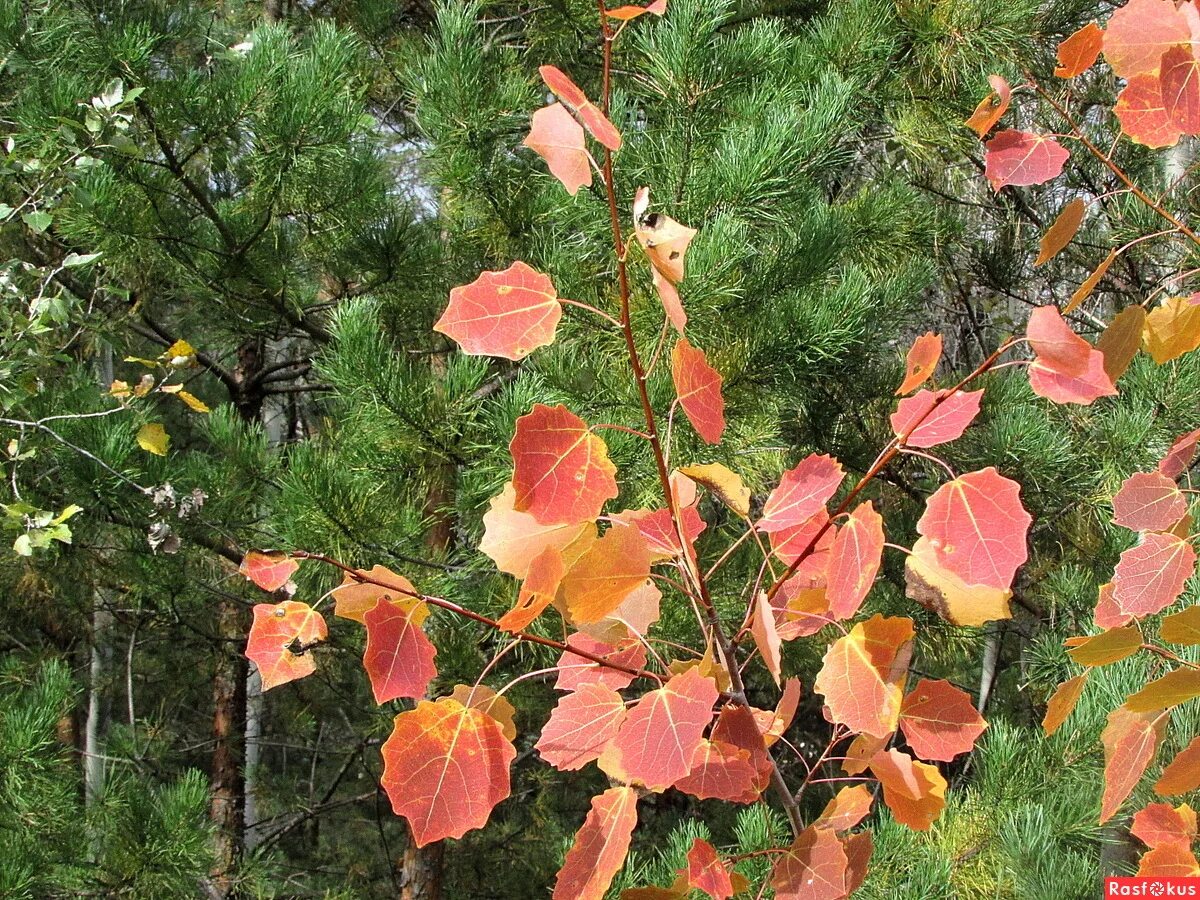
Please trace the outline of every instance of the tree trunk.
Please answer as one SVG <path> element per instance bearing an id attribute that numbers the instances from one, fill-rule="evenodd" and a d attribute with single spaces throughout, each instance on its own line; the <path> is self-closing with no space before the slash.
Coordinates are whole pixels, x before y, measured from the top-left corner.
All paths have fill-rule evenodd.
<path id="1" fill-rule="evenodd" d="M 84 736 L 84 785 L 85 805 L 92 806 L 102 794 L 105 777 L 104 739 L 107 731 L 107 723 L 104 682 L 108 672 L 111 655 L 110 633 L 112 624 L 112 616 L 105 604 L 101 589 L 97 588 L 94 597 L 90 651 L 88 705 Z"/>
<path id="2" fill-rule="evenodd" d="M 260 815 L 257 804 L 257 774 L 260 761 L 263 725 L 264 701 L 259 672 L 255 669 L 248 673 L 246 684 L 246 704 L 244 770 L 244 848 L 247 853 L 254 850 L 260 837 L 260 830 L 255 827 Z"/>
<path id="3" fill-rule="evenodd" d="M 229 895 L 233 882 L 233 870 L 242 852 L 244 813 L 244 783 L 239 761 L 247 668 L 240 646 L 246 630 L 240 605 L 230 599 L 221 599 L 217 606 L 218 633 L 222 640 L 216 655 L 213 682 L 213 708 L 210 817 L 216 828 L 215 842 L 216 860 L 212 874 L 214 884 L 223 895 Z"/>

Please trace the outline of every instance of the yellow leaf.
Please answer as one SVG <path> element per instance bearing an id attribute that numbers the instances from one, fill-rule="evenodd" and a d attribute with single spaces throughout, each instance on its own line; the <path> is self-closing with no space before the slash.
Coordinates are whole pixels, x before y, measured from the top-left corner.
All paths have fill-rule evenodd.
<path id="1" fill-rule="evenodd" d="M 1042 723 L 1045 736 L 1049 737 L 1055 733 L 1074 709 L 1086 684 L 1087 676 L 1086 672 L 1061 684 L 1050 698 L 1047 704 L 1047 709 Z"/>
<path id="2" fill-rule="evenodd" d="M 1156 363 L 1162 364 L 1200 347 L 1200 300 L 1187 297 L 1171 297 L 1166 299 L 1146 317 L 1144 332 L 1146 348 Z"/>
<path id="3" fill-rule="evenodd" d="M 1081 198 L 1075 198 L 1066 205 L 1043 236 L 1040 243 L 1039 254 L 1034 264 L 1035 269 L 1051 259 L 1064 249 L 1074 237 L 1082 222 L 1086 211 L 1086 202 Z"/>
<path id="4" fill-rule="evenodd" d="M 150 453 L 166 457 L 170 438 L 160 423 L 152 423 L 141 426 L 136 437 L 137 442 L 142 449 Z"/>
<path id="5" fill-rule="evenodd" d="M 1063 316 L 1073 311 L 1091 295 L 1113 262 L 1116 258 L 1116 251 L 1112 250 L 1090 275 L 1084 281 L 1071 297 L 1067 305 L 1062 311 Z"/>
<path id="6" fill-rule="evenodd" d="M 708 488 L 722 502 L 742 518 L 748 517 L 751 494 L 739 475 L 720 463 L 690 465 L 679 469 L 681 473 Z"/>
<path id="7" fill-rule="evenodd" d="M 1069 648 L 1068 655 L 1077 663 L 1088 667 L 1106 665 L 1123 659 L 1138 651 L 1142 644 L 1142 635 L 1136 624 L 1122 627 L 1109 629 L 1095 636 L 1068 638 L 1065 643 Z"/>
<path id="8" fill-rule="evenodd" d="M 1161 639 L 1171 643 L 1189 646 L 1200 645 L 1200 605 L 1194 605 L 1179 612 L 1164 617 L 1161 623 L 1159 635 Z"/>
<path id="9" fill-rule="evenodd" d="M 1200 671 L 1182 668 L 1170 672 L 1158 679 L 1146 685 L 1140 690 L 1128 697 L 1125 705 L 1134 712 L 1147 712 L 1170 708 L 1200 695 Z"/>
<path id="10" fill-rule="evenodd" d="M 110 395 L 119 399 L 125 399 L 132 396 L 132 391 L 127 382 L 120 380 L 114 380 L 110 387 Z"/>
<path id="11" fill-rule="evenodd" d="M 175 368 L 189 367 L 195 363 L 196 350 L 185 340 L 176 340 L 162 355 L 162 359 Z"/>
<path id="12" fill-rule="evenodd" d="M 210 412 L 210 408 L 201 400 L 185 390 L 178 391 L 177 397 L 196 413 L 206 413 Z"/>
<path id="13" fill-rule="evenodd" d="M 1134 303 L 1120 312 L 1105 329 L 1096 343 L 1096 347 L 1104 356 L 1104 370 L 1114 384 L 1127 369 L 1140 347 L 1146 315 L 1144 308 Z"/>

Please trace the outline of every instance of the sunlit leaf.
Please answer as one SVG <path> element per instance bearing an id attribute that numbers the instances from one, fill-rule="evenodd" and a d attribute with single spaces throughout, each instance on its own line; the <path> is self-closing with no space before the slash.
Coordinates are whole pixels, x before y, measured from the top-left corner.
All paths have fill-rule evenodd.
<path id="1" fill-rule="evenodd" d="M 1160 795 L 1169 796 L 1188 793 L 1200 788 L 1200 736 L 1197 736 L 1176 755 L 1170 764 L 1168 764 L 1153 788 Z"/>
<path id="2" fill-rule="evenodd" d="M 264 691 L 311 674 L 316 667 L 311 651 L 314 645 L 324 641 L 328 635 L 326 624 L 320 613 L 304 603 L 289 600 L 276 604 L 256 604 L 253 610 L 254 617 L 246 648 L 246 656 L 257 665 Z"/>
<path id="3" fill-rule="evenodd" d="M 799 834 L 785 853 L 781 855 L 770 876 L 770 882 L 776 900 L 842 900 L 846 895 L 847 857 L 841 842 L 833 830 L 811 826 Z"/>
<path id="4" fill-rule="evenodd" d="M 449 305 L 433 328 L 458 343 L 463 352 L 472 355 L 495 356 L 518 361 L 536 349 L 552 343 L 562 311 L 552 280 L 518 260 L 502 271 L 485 271 L 472 283 L 451 290 Z"/>
<path id="5" fill-rule="evenodd" d="M 524 629 L 530 624 L 553 602 L 564 574 L 562 554 L 558 548 L 549 545 L 532 562 L 514 607 L 502 616 L 498 623 L 500 628 L 515 633 Z"/>
<path id="6" fill-rule="evenodd" d="M 1158 464 L 1158 470 L 1167 477 L 1173 479 L 1177 478 L 1185 472 L 1190 467 L 1195 456 L 1197 447 L 1200 442 L 1200 428 L 1177 437 L 1167 452 Z"/>
<path id="7" fill-rule="evenodd" d="M 1107 629 L 1099 635 L 1087 637 L 1068 638 L 1065 643 L 1069 647 L 1068 654 L 1074 662 L 1089 667 L 1108 665 L 1132 655 L 1140 649 L 1143 641 L 1142 634 L 1136 625 Z"/>
<path id="8" fill-rule="evenodd" d="M 734 891 L 729 871 L 711 844 L 697 837 L 687 853 L 687 864 L 688 884 L 693 888 L 701 891 L 714 900 L 729 900 L 733 895 Z"/>
<path id="9" fill-rule="evenodd" d="M 930 540 L 921 537 L 914 545 L 905 563 L 906 596 L 933 611 L 951 623 L 962 626 L 979 626 L 991 621 L 1012 618 L 1010 603 L 1013 591 L 982 585 L 969 585 L 958 575 L 942 566 Z"/>
<path id="10" fill-rule="evenodd" d="M 1145 348 L 1157 364 L 1162 364 L 1200 347 L 1200 293 L 1187 297 L 1167 297 L 1147 315 L 1144 325 Z"/>
<path id="11" fill-rule="evenodd" d="M 616 469 L 609 459 L 605 443 L 580 419 L 561 405 L 552 407 L 537 403 L 531 412 L 518 419 L 510 448 L 514 462 L 513 484 L 515 492 L 514 509 L 519 512 L 528 512 L 541 524 L 570 524 L 596 519 L 605 501 L 617 497 Z"/>
<path id="12" fill-rule="evenodd" d="M 678 469 L 682 474 L 706 487 L 725 505 L 742 518 L 748 517 L 751 495 L 740 476 L 719 463 L 689 465 Z"/>
<path id="13" fill-rule="evenodd" d="M 914 340 L 906 358 L 906 371 L 904 380 L 895 392 L 897 396 L 906 395 L 921 385 L 932 376 L 941 357 L 943 341 L 941 335 L 931 332 L 927 332 Z"/>
<path id="14" fill-rule="evenodd" d="M 1156 531 L 1167 530 L 1187 512 L 1187 501 L 1176 483 L 1159 472 L 1136 473 L 1125 480 L 1113 500 L 1114 520 L 1119 525 L 1137 531 Z"/>
<path id="15" fill-rule="evenodd" d="M 539 66 L 539 73 L 547 86 L 567 108 L 571 109 L 578 117 L 588 132 L 610 150 L 615 151 L 620 150 L 622 144 L 621 135 L 604 114 L 589 100 L 581 89 L 562 71 L 551 65 Z"/>
<path id="16" fill-rule="evenodd" d="M 902 445 L 920 448 L 929 448 L 959 438 L 979 413 L 983 391 L 933 391 L 923 390 L 913 396 L 899 401 L 897 411 L 891 415 L 890 420 L 893 430 Z"/>
<path id="17" fill-rule="evenodd" d="M 1172 124 L 1186 134 L 1195 134 L 1200 131 L 1200 66 L 1195 59 L 1190 45 L 1177 45 L 1168 48 L 1161 58 L 1159 78 L 1164 106 Z"/>
<path id="18" fill-rule="evenodd" d="M 615 8 L 606 10 L 605 14 L 609 17 L 623 21 L 629 21 L 647 13 L 659 16 L 665 15 L 667 7 L 667 0 L 655 0 L 644 6 L 632 5 L 625 5 Z"/>
<path id="19" fill-rule="evenodd" d="M 1057 52 L 1058 64 L 1054 73 L 1057 77 L 1069 79 L 1080 75 L 1094 64 L 1103 46 L 1104 32 L 1094 23 L 1088 23 L 1060 43 Z"/>
<path id="20" fill-rule="evenodd" d="M 844 473 L 841 464 L 831 456 L 810 454 L 796 466 L 784 473 L 778 485 L 768 497 L 763 509 L 763 514 L 755 526 L 760 530 L 770 533 L 804 524 L 823 508 L 836 491 L 844 478 Z"/>
<path id="21" fill-rule="evenodd" d="M 1200 671 L 1188 668 L 1180 668 L 1169 672 L 1161 677 L 1150 682 L 1127 698 L 1125 706 L 1133 712 L 1147 712 L 1171 708 L 1200 695 Z"/>
<path id="22" fill-rule="evenodd" d="M 554 688 L 564 691 L 576 691 L 588 684 L 598 683 L 619 691 L 628 686 L 633 680 L 634 676 L 625 672 L 603 666 L 565 650 L 557 662 L 558 675 Z M 635 639 L 627 639 L 613 646 L 582 633 L 571 634 L 567 641 L 568 645 L 588 652 L 613 664 L 639 670 L 646 663 L 646 650 L 642 643 Z"/>
<path id="23" fill-rule="evenodd" d="M 781 669 L 781 641 L 777 629 L 774 612 L 764 592 L 759 594 L 755 602 L 755 606 L 751 620 L 751 632 L 758 650 L 768 671 L 778 687 L 780 683 Z"/>
<path id="24" fill-rule="evenodd" d="M 136 440 L 139 446 L 148 453 L 160 456 L 167 456 L 170 438 L 161 423 L 148 423 L 140 427 L 136 436 Z"/>
<path id="25" fill-rule="evenodd" d="M 985 144 L 985 173 L 995 192 L 1006 186 L 1025 186 L 1041 184 L 1058 176 L 1070 153 L 1058 144 L 1054 137 L 1010 129 L 999 132 Z"/>
<path id="26" fill-rule="evenodd" d="M 673 784 L 675 789 L 701 799 L 716 799 L 733 803 L 746 804 L 756 802 L 761 796 L 762 788 L 755 765 L 748 750 L 723 741 L 702 740 L 693 753 L 688 774 Z"/>
<path id="27" fill-rule="evenodd" d="M 694 668 L 673 677 L 662 687 L 646 693 L 629 711 L 615 738 L 600 757 L 599 766 L 609 775 L 625 782 L 642 784 L 652 791 L 663 791 L 690 771 L 692 757 L 712 717 L 712 708 L 719 694 L 712 680 L 703 676 Z"/>
<path id="28" fill-rule="evenodd" d="M 1109 20 L 1103 36 L 1103 51 L 1107 61 L 1118 76 L 1128 78 L 1144 73 L 1157 73 L 1163 54 L 1174 44 L 1190 44 L 1191 32 L 1186 18 L 1170 0 L 1131 0 L 1115 10 Z"/>
<path id="29" fill-rule="evenodd" d="M 959 755 L 973 749 L 976 741 L 988 725 L 977 711 L 968 694 L 944 680 L 922 679 L 905 698 L 901 707 L 899 724 L 910 747 L 922 759 L 949 762 Z"/>
<path id="30" fill-rule="evenodd" d="M 1137 545 L 1123 552 L 1114 571 L 1113 584 L 1113 598 L 1122 611 L 1138 618 L 1157 613 L 1174 603 L 1182 592 L 1186 582 L 1195 571 L 1196 553 L 1189 542 L 1169 533 L 1145 533 Z"/>
<path id="31" fill-rule="evenodd" d="M 1116 249 L 1114 248 L 1097 266 L 1080 285 L 1072 295 L 1062 314 L 1068 314 L 1076 309 L 1090 297 L 1116 258 Z"/>
<path id="32" fill-rule="evenodd" d="M 368 637 L 362 662 L 370 680 L 376 703 L 381 704 L 402 697 L 417 699 L 424 696 L 432 679 L 437 675 L 434 659 L 437 650 L 405 608 L 381 598 L 375 606 L 363 615 Z"/>
<path id="33" fill-rule="evenodd" d="M 1088 673 L 1086 672 L 1061 684 L 1047 702 L 1047 708 L 1042 724 L 1044 735 L 1048 737 L 1054 734 L 1061 726 L 1073 711 L 1086 685 Z"/>
<path id="34" fill-rule="evenodd" d="M 1132 304 L 1117 314 L 1105 329 L 1097 341 L 1096 348 L 1104 357 L 1104 371 L 1114 385 L 1128 368 L 1141 346 L 1146 314 L 1145 308 L 1138 304 Z"/>
<path id="35" fill-rule="evenodd" d="M 449 837 L 460 837 L 468 831 L 485 826 L 494 807 L 510 794 L 509 767 L 516 755 L 515 747 L 505 738 L 501 724 L 482 711 L 464 705 L 449 697 L 434 702 L 420 701 L 414 709 L 395 716 L 393 730 L 381 749 L 385 767 L 380 781 L 396 814 L 406 818 L 418 847 Z"/>
<path id="36" fill-rule="evenodd" d="M 819 817 L 813 823 L 814 827 L 825 828 L 838 832 L 847 831 L 860 823 L 869 814 L 874 797 L 865 785 L 859 784 L 844 787 L 830 800 Z"/>
<path id="37" fill-rule="evenodd" d="M 636 808 L 637 793 L 630 787 L 613 787 L 592 799 L 591 807 L 558 874 L 552 900 L 602 900 L 616 874 L 623 866 L 628 852 L 631 836 L 637 820 Z"/>
<path id="38" fill-rule="evenodd" d="M 1167 713 L 1149 712 L 1135 713 L 1124 707 L 1118 707 L 1109 714 L 1106 726 L 1101 735 L 1105 758 L 1103 794 L 1099 821 L 1102 825 L 1113 816 L 1138 783 L 1154 755 L 1160 736 L 1158 727 Z"/>
<path id="39" fill-rule="evenodd" d="M 702 439 L 711 444 L 718 444 L 725 428 L 724 409 L 724 400 L 722 396 L 722 377 L 708 362 L 703 351 L 693 347 L 685 338 L 680 338 L 672 352 L 672 376 L 678 398 L 686 416 Z"/>
<path id="40" fill-rule="evenodd" d="M 572 621 L 576 623 L 593 623 L 599 621 L 617 609 L 628 595 L 645 583 L 650 574 L 650 559 L 645 539 L 637 528 L 628 525 L 614 524 L 604 534 L 562 577 L 561 586 L 562 595 Z"/>
<path id="41" fill-rule="evenodd" d="M 586 685 L 560 699 L 542 732 L 535 748 L 546 762 L 563 771 L 577 770 L 599 757 L 604 748 L 615 736 L 625 717 L 625 709 L 622 697 L 611 688 L 597 682 Z"/>
<path id="42" fill-rule="evenodd" d="M 883 518 L 875 511 L 870 501 L 865 501 L 857 506 L 837 533 L 832 543 L 827 571 L 827 597 L 831 615 L 838 620 L 852 617 L 857 612 L 873 585 L 881 564 L 884 541 Z"/>
<path id="43" fill-rule="evenodd" d="M 517 733 L 515 722 L 515 709 L 509 701 L 487 685 L 481 684 L 470 685 L 458 684 L 453 691 L 450 698 L 467 707 L 479 710 L 494 719 L 499 724 L 506 739 L 510 741 L 515 741 Z"/>
<path id="44" fill-rule="evenodd" d="M 857 623 L 848 634 L 833 643 L 825 655 L 823 664 L 813 689 L 824 696 L 832 721 L 846 727 L 851 731 L 879 736 L 891 733 L 897 726 L 914 631 L 911 619 L 898 617 L 886 618 L 878 614 L 863 622 Z"/>
<path id="45" fill-rule="evenodd" d="M 558 179 L 570 195 L 575 196 L 580 187 L 592 185 L 592 166 L 585 148 L 584 129 L 561 103 L 556 103 L 538 110 L 532 116 L 530 131 L 522 143 L 544 159 L 552 175 Z"/>
<path id="46" fill-rule="evenodd" d="M 1143 878 L 1155 877 L 1194 878 L 1200 875 L 1200 864 L 1190 848 L 1177 843 L 1171 843 L 1149 850 L 1141 859 L 1136 875 Z"/>
<path id="47" fill-rule="evenodd" d="M 428 613 L 428 605 L 420 600 L 419 593 L 409 580 L 378 564 L 362 574 L 370 578 L 371 582 L 358 580 L 350 573 L 345 573 L 342 583 L 330 593 L 335 601 L 334 615 L 365 624 L 365 614 L 374 608 L 381 599 L 385 599 L 404 608 L 417 626 L 421 625 Z M 389 587 L 372 582 L 382 582 Z"/>
<path id="48" fill-rule="evenodd" d="M 299 568 L 299 563 L 281 551 L 259 551 L 253 550 L 246 553 L 242 560 L 239 570 L 241 574 L 263 590 L 273 592 L 284 587 Z"/>
<path id="49" fill-rule="evenodd" d="M 546 550 L 552 548 L 560 550 L 566 568 L 598 537 L 594 522 L 589 521 L 554 524 L 542 524 L 530 513 L 516 511 L 515 506 L 516 492 L 509 482 L 500 494 L 491 499 L 489 510 L 483 517 L 484 533 L 479 545 L 479 550 L 493 560 L 499 570 L 524 580 L 533 561 Z"/>
<path id="50" fill-rule="evenodd" d="M 992 89 L 991 93 L 980 102 L 965 124 L 979 135 L 982 140 L 1007 110 L 1011 101 L 1011 89 L 1006 79 L 998 75 L 991 75 L 987 78 Z"/>
<path id="51" fill-rule="evenodd" d="M 935 766 L 914 760 L 906 754 L 894 749 L 878 751 L 870 760 L 871 771 L 879 780 L 883 787 L 884 801 L 896 820 L 914 830 L 927 831 L 944 810 L 947 782 Z"/>
<path id="52" fill-rule="evenodd" d="M 1160 623 L 1159 636 L 1162 640 L 1172 643 L 1187 646 L 1193 646 L 1200 645 L 1200 605 L 1192 605 L 1181 611 L 1164 617 Z"/>

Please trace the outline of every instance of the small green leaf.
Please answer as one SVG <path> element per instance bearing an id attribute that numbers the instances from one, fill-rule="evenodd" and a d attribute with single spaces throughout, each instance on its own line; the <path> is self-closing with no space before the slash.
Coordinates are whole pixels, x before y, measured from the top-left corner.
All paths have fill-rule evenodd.
<path id="1" fill-rule="evenodd" d="M 22 218 L 28 227 L 37 234 L 41 234 L 45 232 L 52 222 L 53 218 L 51 214 L 43 211 L 35 211 L 24 214 Z"/>

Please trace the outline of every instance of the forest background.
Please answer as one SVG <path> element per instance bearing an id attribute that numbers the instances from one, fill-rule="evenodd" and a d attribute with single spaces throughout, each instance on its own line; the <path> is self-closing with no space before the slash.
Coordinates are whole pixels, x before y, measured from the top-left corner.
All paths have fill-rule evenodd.
<path id="1" fill-rule="evenodd" d="M 600 78 L 594 4 L 577 0 L 483 4 L 340 0 L 169 3 L 0 0 L 0 427 L 6 536 L 0 564 L 0 896 L 526 897 L 544 895 L 603 776 L 565 776 L 538 764 L 532 741 L 556 700 L 551 682 L 529 678 L 511 690 L 520 732 L 511 799 L 465 839 L 416 849 L 380 788 L 380 749 L 399 703 L 378 708 L 359 669 L 361 638 L 335 631 L 313 677 L 266 695 L 243 651 L 258 591 L 236 571 L 245 550 L 267 547 L 319 549 L 351 565 L 389 565 L 429 590 L 495 617 L 512 606 L 516 586 L 476 554 L 489 501 L 506 482 L 513 422 L 536 401 L 604 411 L 595 386 L 617 383 L 623 364 L 581 321 L 565 320 L 555 348 L 516 364 L 465 356 L 432 329 L 452 288 L 519 258 L 553 273 L 560 296 L 587 296 L 604 266 L 604 212 L 586 190 L 570 197 L 521 140 L 545 95 L 536 67 L 549 59 L 587 88 Z M 759 494 L 805 453 L 830 453 L 861 473 L 884 442 L 908 344 L 925 329 L 944 335 L 946 373 L 968 373 L 1024 324 L 1032 307 L 1069 297 L 1113 246 L 1156 229 L 1144 209 L 1090 218 L 1065 252 L 1037 267 L 1038 237 L 1077 190 L 1103 194 L 1112 175 L 1095 160 L 1076 157 L 1063 179 L 1043 187 L 990 189 L 979 138 L 963 124 L 998 74 L 1049 80 L 1058 42 L 1108 7 L 1074 0 L 834 0 L 823 2 L 671 0 L 669 15 L 638 22 L 616 53 L 623 166 L 681 221 L 699 228 L 682 288 L 690 330 L 724 376 L 729 431 L 717 454 Z M 876 812 L 876 852 L 861 897 L 1095 897 L 1101 875 L 1137 864 L 1126 821 L 1096 825 L 1105 713 L 1147 673 L 1135 659 L 1099 672 L 1066 729 L 1040 737 L 1047 697 L 1074 669 L 1061 641 L 1089 629 L 1097 594 L 1129 538 L 1111 525 L 1113 492 L 1196 423 L 1200 370 L 1192 353 L 1161 367 L 1136 359 L 1117 396 L 1086 407 L 1051 407 L 1015 372 L 991 375 L 982 414 L 945 457 L 959 471 L 997 464 L 1019 482 L 1034 525 L 1010 620 L 958 629 L 904 599 L 904 558 L 887 556 L 868 610 L 903 611 L 922 625 L 915 664 L 968 690 L 990 724 L 976 751 L 948 766 L 948 809 L 931 832 L 914 833 Z M 668 882 L 697 835 L 737 853 L 757 850 L 781 826 L 767 803 L 740 812 L 668 792 L 642 805 L 633 853 L 616 887 Z M 1185 252 L 1147 242 L 1120 255 L 1073 324 L 1084 335 L 1189 265 Z M 473 680 L 504 642 L 457 621 L 435 622 L 439 694 Z M 912 530 L 939 469 L 911 457 L 885 471 L 889 520 Z M 1173 186 L 1193 163 L 1188 140 L 1161 154 L 1121 141 L 1121 164 L 1148 186 Z M 1101 64 L 1074 88 L 1103 131 L 1118 79 Z M 825 742 L 820 700 L 808 689 L 788 739 L 798 746 Z M 789 643 L 785 669 L 810 687 L 826 641 Z M 491 672 L 499 684 L 554 659 L 523 646 Z M 652 472 L 613 434 L 613 453 L 632 468 L 633 496 L 652 490 Z M 304 569 L 298 588 L 316 598 L 338 584 L 333 573 Z M 634 311 L 652 331 L 661 316 L 647 281 Z M 1181 731 L 1198 732 L 1191 703 L 1177 712 Z M 769 686 L 766 672 L 749 672 L 748 693 Z M 687 623 L 664 609 L 664 635 Z"/>

